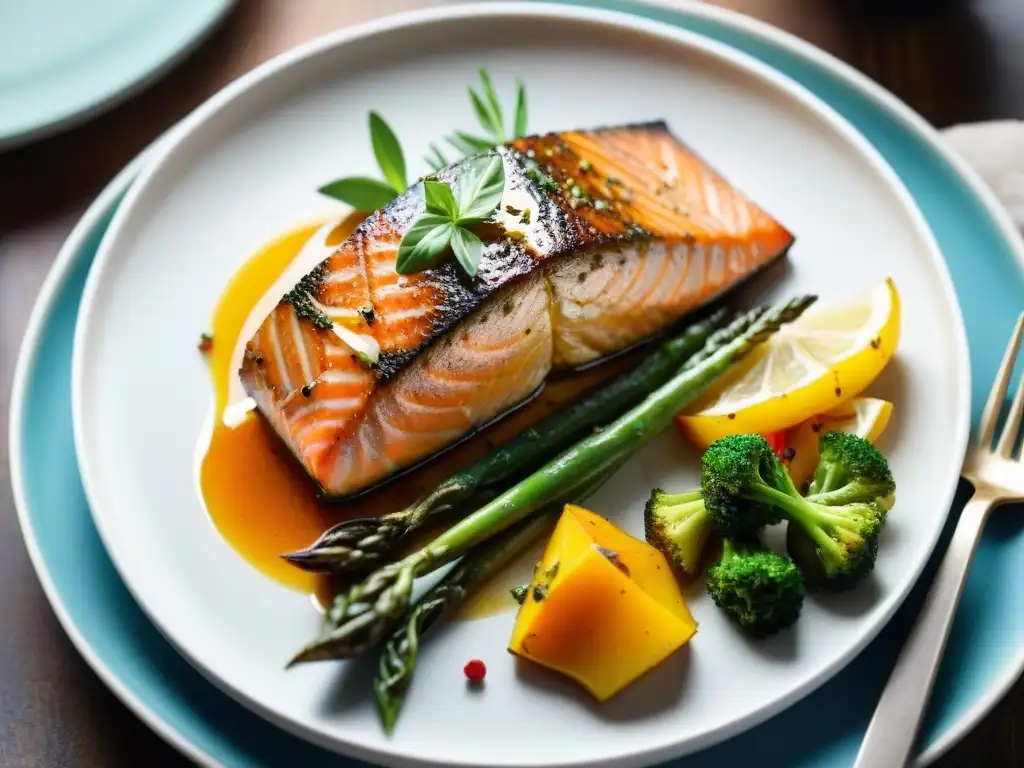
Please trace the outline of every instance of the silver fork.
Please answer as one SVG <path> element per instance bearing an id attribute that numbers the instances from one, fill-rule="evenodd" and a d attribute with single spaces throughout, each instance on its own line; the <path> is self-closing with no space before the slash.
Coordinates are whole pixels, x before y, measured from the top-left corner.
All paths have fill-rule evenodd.
<path id="1" fill-rule="evenodd" d="M 966 456 L 962 476 L 973 485 L 975 492 L 964 508 L 946 553 L 939 567 L 916 622 L 890 676 L 864 738 L 854 768 L 900 768 L 910 762 L 919 729 L 946 644 L 967 573 L 990 509 L 1007 502 L 1024 500 L 1024 463 L 1012 455 L 1024 415 L 1024 375 L 1019 384 L 1003 429 L 994 449 L 992 445 L 998 419 L 1024 332 L 1023 313 L 1019 318 L 983 411 L 977 437 Z"/>

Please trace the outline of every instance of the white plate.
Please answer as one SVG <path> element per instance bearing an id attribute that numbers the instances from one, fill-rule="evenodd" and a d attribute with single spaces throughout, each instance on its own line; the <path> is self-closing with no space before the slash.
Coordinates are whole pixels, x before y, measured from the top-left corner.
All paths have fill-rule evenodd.
<path id="1" fill-rule="evenodd" d="M 907 594 L 935 543 L 952 497 L 968 428 L 968 366 L 961 318 L 944 264 L 918 211 L 890 169 L 844 121 L 796 85 L 741 54 L 695 35 L 626 16 L 558 7 L 489 4 L 432 10 L 330 35 L 276 59 L 227 88 L 190 116 L 139 177 L 111 224 L 86 287 L 76 339 L 73 398 L 78 459 L 97 526 L 120 574 L 146 612 L 188 659 L 225 690 L 280 725 L 337 751 L 390 765 L 641 765 L 698 749 L 762 720 L 826 680 L 873 637 Z M 570 684 L 515 663 L 505 650 L 513 616 L 452 625 L 439 642 L 427 643 L 397 735 L 384 738 L 368 695 L 366 665 L 319 664 L 284 672 L 283 663 L 320 628 L 307 598 L 275 585 L 247 566 L 213 530 L 197 495 L 194 452 L 211 402 L 207 374 L 194 345 L 227 278 L 260 244 L 325 206 L 313 190 L 333 175 L 373 173 L 365 126 L 367 109 L 383 111 L 415 159 L 434 137 L 474 122 L 464 89 L 481 63 L 503 84 L 517 73 L 528 83 L 532 130 L 560 129 L 664 117 L 676 133 L 798 234 L 789 269 L 775 296 L 808 290 L 838 299 L 891 274 L 902 292 L 904 325 L 897 361 L 871 391 L 898 404 L 885 443 L 901 492 L 872 581 L 846 597 L 809 602 L 795 630 L 759 646 L 743 641 L 705 597 L 696 596 L 691 607 L 702 626 L 690 647 L 602 708 L 592 705 Z M 671 430 L 631 462 L 589 504 L 639 534 L 640 512 L 651 485 L 684 488 L 696 483 L 696 455 Z M 489 663 L 486 693 L 473 696 L 461 683 L 461 667 L 478 655 Z"/>

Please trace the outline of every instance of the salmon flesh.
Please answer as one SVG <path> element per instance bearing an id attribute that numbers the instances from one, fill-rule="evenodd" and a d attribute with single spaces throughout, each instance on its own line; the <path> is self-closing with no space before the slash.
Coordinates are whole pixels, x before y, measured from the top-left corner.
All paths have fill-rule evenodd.
<path id="1" fill-rule="evenodd" d="M 246 391 L 326 496 L 342 497 L 358 493 L 446 448 L 531 398 L 552 371 L 593 363 L 660 333 L 782 256 L 794 241 L 792 234 L 677 140 L 662 122 L 521 138 L 496 148 L 504 163 L 505 187 L 496 220 L 479 231 L 486 244 L 476 277 L 470 279 L 453 260 L 416 274 L 398 275 L 395 266 L 400 240 L 425 207 L 419 182 L 360 224 L 350 237 L 285 295 L 247 344 L 240 373 Z M 336 324 L 374 338 L 382 350 L 377 365 L 366 365 L 334 332 Z M 464 160 L 438 172 L 437 179 L 454 184 Z"/>

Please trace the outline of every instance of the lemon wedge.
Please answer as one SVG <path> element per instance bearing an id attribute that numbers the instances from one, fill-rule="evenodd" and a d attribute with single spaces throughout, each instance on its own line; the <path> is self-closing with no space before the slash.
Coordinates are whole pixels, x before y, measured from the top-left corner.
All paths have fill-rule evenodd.
<path id="1" fill-rule="evenodd" d="M 889 422 L 893 407 L 892 403 L 876 398 L 856 397 L 829 412 L 812 418 L 787 431 L 784 444 L 789 450 L 789 472 L 798 489 L 810 479 L 817 465 L 819 454 L 819 440 L 825 433 L 839 431 L 853 434 L 875 443 Z"/>
<path id="2" fill-rule="evenodd" d="M 745 433 L 768 434 L 790 428 L 818 414 L 830 412 L 860 393 L 877 377 L 891 358 L 898 343 L 900 327 L 900 303 L 898 293 L 891 279 L 885 279 L 857 296 L 837 303 L 818 302 L 793 323 L 783 328 L 736 366 L 686 412 L 676 418 L 685 435 L 703 449 L 724 435 Z"/>

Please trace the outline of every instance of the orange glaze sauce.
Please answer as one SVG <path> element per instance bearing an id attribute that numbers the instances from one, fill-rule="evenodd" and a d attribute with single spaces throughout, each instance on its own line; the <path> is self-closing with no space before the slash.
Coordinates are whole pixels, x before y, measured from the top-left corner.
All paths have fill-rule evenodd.
<path id="1" fill-rule="evenodd" d="M 570 403 L 582 391 L 626 369 L 636 361 L 632 355 L 582 373 L 553 379 L 531 403 L 417 470 L 361 498 L 339 504 L 320 502 L 306 473 L 257 412 L 251 412 L 234 426 L 227 426 L 222 418 L 237 371 L 240 335 L 253 310 L 320 225 L 297 228 L 265 246 L 240 268 L 226 287 L 215 308 L 211 328 L 213 344 L 207 355 L 215 399 L 214 423 L 210 442 L 200 466 L 200 487 L 204 503 L 216 528 L 242 557 L 266 576 L 292 589 L 314 595 L 320 606 L 329 602 L 335 590 L 332 580 L 302 571 L 281 558 L 281 554 L 306 547 L 331 526 L 343 520 L 383 514 L 408 505 L 434 485 L 512 437 L 547 414 Z M 468 600 L 459 617 L 478 618 L 516 609 L 509 589 L 528 580 L 548 537 L 543 536 Z M 328 244 L 340 244 L 362 219 L 361 215 L 352 215 L 330 234 Z"/>

